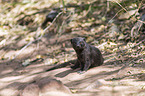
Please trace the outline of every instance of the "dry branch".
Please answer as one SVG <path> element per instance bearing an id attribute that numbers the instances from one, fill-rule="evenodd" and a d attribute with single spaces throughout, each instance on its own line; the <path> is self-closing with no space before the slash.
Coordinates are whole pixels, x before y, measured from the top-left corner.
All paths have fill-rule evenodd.
<path id="1" fill-rule="evenodd" d="M 44 34 L 41 34 L 41 36 L 32 41 L 31 41 L 20 50 L 15 56 L 12 60 L 13 60 L 18 56 L 22 53 L 21 52 L 33 43 L 37 41 L 41 40 L 44 35 Z M 50 25 L 46 27 L 43 31 L 43 33 L 44 33 L 53 25 L 56 20 L 63 12 L 60 12 L 55 18 Z"/>

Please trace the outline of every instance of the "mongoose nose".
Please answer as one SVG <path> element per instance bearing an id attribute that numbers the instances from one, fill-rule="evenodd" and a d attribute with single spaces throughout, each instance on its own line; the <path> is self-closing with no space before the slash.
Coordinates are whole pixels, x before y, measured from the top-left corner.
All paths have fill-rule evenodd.
<path id="1" fill-rule="evenodd" d="M 78 45 L 75 47 L 79 48 L 81 46 Z"/>

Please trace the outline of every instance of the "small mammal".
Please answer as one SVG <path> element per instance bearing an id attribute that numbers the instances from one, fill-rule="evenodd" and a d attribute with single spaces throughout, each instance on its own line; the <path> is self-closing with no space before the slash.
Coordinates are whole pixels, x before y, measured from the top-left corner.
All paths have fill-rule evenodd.
<path id="1" fill-rule="evenodd" d="M 94 67 L 97 66 L 102 65 L 104 60 L 101 53 L 99 49 L 93 46 L 86 43 L 85 38 L 80 37 L 76 37 L 76 38 L 71 39 L 71 42 L 72 46 L 74 49 L 77 55 L 77 60 L 75 64 L 73 65 L 75 66 L 70 67 L 73 69 L 80 68 L 80 69 L 79 73 L 83 73 L 89 69 L 90 67 Z"/>
<path id="2" fill-rule="evenodd" d="M 57 8 L 52 10 L 48 13 L 50 14 L 47 14 L 44 21 L 41 26 L 41 28 L 45 28 L 45 27 L 48 22 L 52 22 L 54 19 L 58 14 L 61 10 Z"/>

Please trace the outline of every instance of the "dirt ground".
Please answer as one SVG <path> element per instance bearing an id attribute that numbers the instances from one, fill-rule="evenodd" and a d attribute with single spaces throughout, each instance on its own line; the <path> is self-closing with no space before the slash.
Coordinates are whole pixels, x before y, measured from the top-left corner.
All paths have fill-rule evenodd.
<path id="1" fill-rule="evenodd" d="M 110 3 L 115 0 L 111 0 L 95 0 L 96 2 L 84 4 L 84 0 L 76 0 L 79 1 L 83 1 L 79 6 L 77 3 L 71 5 L 77 5 L 77 6 L 69 10 L 75 10 L 70 14 L 70 22 L 71 23 L 67 24 L 66 16 L 68 20 L 69 18 L 68 14 L 61 15 L 59 16 L 63 18 L 57 18 L 56 22 L 52 23 L 49 22 L 48 26 L 52 24 L 48 30 L 50 32 L 44 32 L 40 27 L 46 12 L 51 10 L 51 5 L 50 1 L 54 2 L 62 0 L 44 0 L 42 3 L 38 0 L 32 0 L 30 1 L 37 1 L 29 4 L 29 0 L 25 0 L 20 6 L 18 2 L 18 4 L 3 6 L 3 21 L 0 25 L 0 96 L 20 96 L 19 94 L 23 91 L 24 87 L 38 80 L 45 78 L 51 78 L 59 80 L 66 86 L 69 88 L 72 93 L 72 96 L 145 96 L 145 38 L 145 29 L 144 25 L 139 27 L 134 26 L 139 23 L 140 19 L 135 18 L 134 15 L 124 20 L 125 18 L 119 19 L 120 16 L 124 17 L 124 8 L 131 9 L 129 12 L 134 9 L 138 10 L 141 7 L 134 7 L 139 6 L 143 3 L 136 4 L 133 2 L 126 3 L 130 0 L 120 0 L 122 4 L 117 3 Z M 105 61 L 103 65 L 89 69 L 88 71 L 83 74 L 78 74 L 77 70 L 73 70 L 69 67 L 75 62 L 76 58 L 76 54 L 71 45 L 70 39 L 74 37 L 82 37 L 86 38 L 87 43 L 95 46 L 100 49 Z M 39 36 L 40 38 L 42 34 L 41 39 L 34 42 L 28 46 L 21 52 L 19 51 L 30 42 L 36 40 Z M 131 31 L 133 28 L 137 30 L 138 33 L 131 38 Z M 52 67 L 59 65 L 62 67 L 61 68 L 55 69 L 51 69 Z M 68 2 L 71 0 L 63 0 Z M 14 1 L 21 1 L 19 0 L 11 0 Z M 123 9 L 121 5 L 125 4 L 124 5 Z M 108 11 L 109 6 L 113 6 L 109 9 Z M 19 12 L 18 9 L 22 9 Z M 17 56 L 14 60 L 12 59 Z M 60 20 L 62 22 L 57 22 Z M 19 56 L 17 54 L 20 52 Z M 133 12 L 137 13 L 136 11 Z"/>
<path id="2" fill-rule="evenodd" d="M 46 77 L 50 78 L 54 78 L 63 82 L 63 84 L 67 86 L 72 91 L 75 96 L 144 96 L 145 94 L 145 74 L 143 73 L 144 69 L 145 68 L 137 67 L 134 68 L 130 67 L 126 67 L 122 68 L 123 65 L 103 65 L 89 70 L 85 73 L 83 74 L 79 74 L 75 72 L 69 68 L 62 68 L 38 74 L 37 73 L 41 72 L 47 67 L 43 64 L 41 64 L 31 65 L 25 68 L 17 68 L 15 67 L 19 65 L 10 64 L 12 65 L 10 67 L 6 66 L 1 67 L 0 86 L 0 95 L 3 96 L 17 96 L 18 92 L 20 91 L 19 88 L 21 86 L 29 83 L 35 80 Z"/>
<path id="3" fill-rule="evenodd" d="M 54 78 L 58 80 L 59 80 L 70 89 L 74 96 L 145 96 L 145 73 L 144 56 L 135 57 L 135 59 L 142 60 L 143 60 L 141 64 L 137 64 L 133 66 L 126 63 L 132 60 L 130 59 L 123 59 L 124 61 L 112 59 L 108 58 L 116 55 L 115 53 L 111 54 L 106 53 L 102 51 L 105 61 L 103 65 L 93 68 L 89 69 L 86 73 L 82 74 L 79 74 L 75 71 L 70 68 L 71 63 L 75 63 L 74 62 L 76 58 L 76 55 L 71 46 L 70 43 L 69 39 L 77 35 L 72 35 L 64 34 L 64 35 L 58 38 L 55 36 L 53 36 L 48 39 L 47 35 L 43 38 L 41 42 L 39 42 L 39 47 L 36 52 L 36 46 L 33 46 L 36 44 L 33 44 L 29 47 L 24 50 L 19 57 L 12 61 L 5 60 L 1 61 L 0 73 L 0 96 L 18 96 L 18 95 L 21 90 L 21 86 L 28 84 L 32 82 L 41 78 Z M 49 68 L 53 67 L 56 62 L 58 63 L 56 64 L 68 64 L 68 66 L 61 68 L 56 69 L 45 72 L 45 70 L 49 69 Z M 34 61 L 29 64 L 29 65 L 26 66 L 22 66 L 22 63 L 27 61 L 26 60 Z M 6 56 L 9 56 L 18 51 L 11 51 L 7 52 Z M 41 54 L 41 55 L 38 60 L 37 61 L 36 54 Z M 58 43 L 55 43 L 55 40 L 58 40 Z M 71 34 L 76 34 L 75 32 Z M 21 41 L 21 45 L 23 41 L 24 40 Z M 45 41 L 49 40 L 49 42 Z M 81 33 L 84 34 L 84 32 Z M 63 38 L 66 37 L 68 38 Z"/>

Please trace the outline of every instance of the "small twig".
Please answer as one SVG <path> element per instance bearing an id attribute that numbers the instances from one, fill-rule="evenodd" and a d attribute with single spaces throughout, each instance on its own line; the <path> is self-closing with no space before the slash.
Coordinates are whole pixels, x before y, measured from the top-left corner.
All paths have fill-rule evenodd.
<path id="1" fill-rule="evenodd" d="M 92 5 L 90 5 L 89 8 L 86 13 L 83 17 L 87 16 L 87 15 L 91 10 Z"/>
<path id="2" fill-rule="evenodd" d="M 123 8 L 123 11 L 124 9 L 127 13 L 128 11 L 116 0 L 113 1 L 116 2 L 119 6 Z"/>
<path id="3" fill-rule="evenodd" d="M 32 41 L 31 41 L 20 50 L 15 56 L 12 60 L 14 60 L 19 54 L 20 56 L 20 53 L 30 45 L 35 42 L 41 40 L 41 39 L 44 35 L 45 34 L 41 34 L 41 36 Z M 54 19 L 50 25 L 46 27 L 43 31 L 45 33 L 53 24 L 56 20 L 62 13 L 61 11 Z"/>
<path id="4" fill-rule="evenodd" d="M 142 43 L 143 42 L 145 42 L 145 39 L 144 39 L 138 43 L 134 46 L 132 47 L 135 47 Z"/>
<path id="5" fill-rule="evenodd" d="M 110 23 L 118 14 L 118 13 L 122 11 L 124 9 L 119 10 L 115 15 L 114 15 L 112 19 L 110 19 L 108 23 Z"/>

